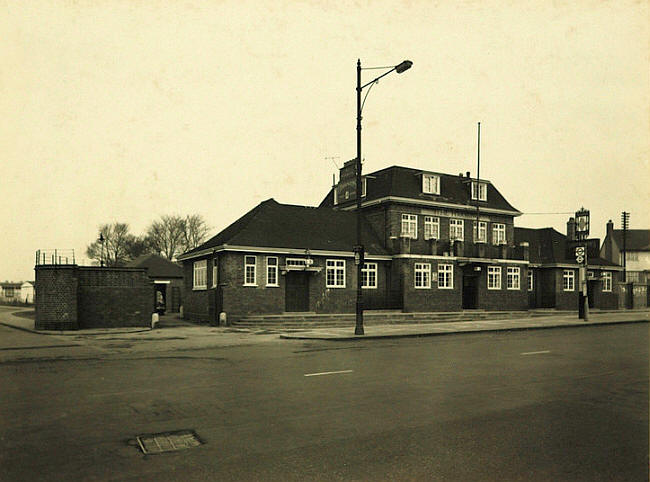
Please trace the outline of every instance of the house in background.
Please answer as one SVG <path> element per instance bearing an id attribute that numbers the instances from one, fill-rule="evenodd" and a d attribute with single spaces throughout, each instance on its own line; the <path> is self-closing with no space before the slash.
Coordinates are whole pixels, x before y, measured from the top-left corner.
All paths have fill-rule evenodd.
<path id="1" fill-rule="evenodd" d="M 551 228 L 532 229 L 528 228 L 515 228 L 515 242 L 528 244 L 530 262 L 526 283 L 530 308 L 552 308 L 566 310 L 576 310 L 578 306 L 580 285 L 579 266 L 575 258 L 575 248 L 586 242 L 575 239 L 575 221 L 571 217 L 567 225 L 567 236 Z M 599 309 L 617 309 L 619 305 L 620 279 L 622 268 L 616 264 L 599 256 L 599 239 L 586 239 L 587 251 L 587 284 L 589 307 Z"/>
<path id="2" fill-rule="evenodd" d="M 9 302 L 17 302 L 21 301 L 21 282 L 12 282 L 7 281 L 3 282 L 0 282 L 0 301 Z"/>
<path id="3" fill-rule="evenodd" d="M 650 283 L 650 230 L 644 229 L 629 229 L 625 231 L 625 244 L 624 240 L 624 231 L 621 229 L 615 230 L 611 219 L 607 224 L 606 236 L 600 249 L 600 255 L 609 260 L 625 266 L 625 280 L 623 288 L 622 305 L 627 308 L 641 308 L 650 306 L 650 291 L 647 287 Z"/>
<path id="4" fill-rule="evenodd" d="M 183 271 L 180 265 L 155 254 L 145 254 L 127 263 L 126 267 L 131 268 L 143 268 L 147 270 L 147 275 L 154 284 L 155 296 L 155 304 L 154 309 L 159 309 L 160 311 L 179 312 L 181 306 L 183 301 Z"/>
<path id="5" fill-rule="evenodd" d="M 30 303 L 28 304 L 34 303 L 34 289 L 35 281 L 26 281 L 21 284 L 21 290 L 20 298 L 21 302 L 26 303 Z"/>
<path id="6" fill-rule="evenodd" d="M 362 275 L 364 309 L 395 309 L 407 312 L 458 311 L 463 309 L 522 310 L 528 307 L 527 275 L 528 271 L 527 247 L 516 245 L 513 219 L 521 213 L 510 205 L 491 182 L 464 175 L 453 175 L 394 166 L 364 176 L 362 184 L 362 241 L 366 254 Z M 356 193 L 354 161 L 348 161 L 340 171 L 339 182 L 332 188 L 318 208 L 280 204 L 272 199 L 265 201 L 201 246 L 182 255 L 185 277 L 184 316 L 197 321 L 215 321 L 222 310 L 232 322 L 246 315 L 307 311 L 319 313 L 354 313 L 357 276 L 353 248 L 356 244 Z"/>

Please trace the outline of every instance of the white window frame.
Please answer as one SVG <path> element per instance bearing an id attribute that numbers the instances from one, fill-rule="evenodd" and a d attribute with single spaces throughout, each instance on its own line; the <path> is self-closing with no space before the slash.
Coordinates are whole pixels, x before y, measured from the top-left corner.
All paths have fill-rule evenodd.
<path id="1" fill-rule="evenodd" d="M 464 219 L 451 218 L 449 221 L 450 240 L 453 241 L 455 240 L 464 241 Z M 460 236 L 457 235 L 460 233 Z"/>
<path id="2" fill-rule="evenodd" d="M 244 281 L 243 286 L 257 286 L 256 268 L 257 264 L 257 256 L 253 255 L 244 255 Z M 249 273 L 252 272 L 252 276 L 253 282 L 249 282 Z M 255 260 L 252 264 L 248 262 L 250 257 Z M 248 268 L 252 268 L 251 272 Z"/>
<path id="3" fill-rule="evenodd" d="M 366 197 L 367 193 L 367 177 L 362 177 L 361 184 L 361 198 Z"/>
<path id="4" fill-rule="evenodd" d="M 377 271 L 378 273 L 377 263 L 373 262 L 364 263 L 361 270 L 362 274 L 362 288 L 367 289 L 377 289 Z"/>
<path id="5" fill-rule="evenodd" d="M 438 289 L 454 289 L 454 273 L 452 264 L 438 264 L 437 270 L 438 280 Z"/>
<path id="6" fill-rule="evenodd" d="M 521 271 L 520 267 L 507 267 L 506 280 L 506 290 L 520 290 Z"/>
<path id="7" fill-rule="evenodd" d="M 207 258 L 202 260 L 196 261 L 193 264 L 193 290 L 203 290 L 207 289 Z"/>
<path id="8" fill-rule="evenodd" d="M 478 221 L 478 236 L 477 233 L 477 223 L 475 220 L 473 223 L 473 227 L 474 243 L 487 243 L 487 222 L 483 221 Z"/>
<path id="9" fill-rule="evenodd" d="M 502 223 L 493 223 L 493 245 L 502 245 L 506 244 L 506 225 Z"/>
<path id="10" fill-rule="evenodd" d="M 440 218 L 432 216 L 424 216 L 424 240 L 433 239 L 440 239 Z"/>
<path id="11" fill-rule="evenodd" d="M 266 286 L 271 287 L 279 287 L 279 261 L 278 257 L 272 256 L 266 256 Z M 276 282 L 271 282 L 271 276 L 272 272 Z M 275 264 L 269 264 L 273 260 Z"/>
<path id="12" fill-rule="evenodd" d="M 612 290 L 612 272 L 608 271 L 606 271 L 602 273 L 603 282 L 602 289 L 603 292 L 611 292 Z"/>
<path id="13" fill-rule="evenodd" d="M 568 292 L 575 291 L 575 270 L 571 269 L 565 270 L 563 272 L 563 291 Z"/>
<path id="14" fill-rule="evenodd" d="M 218 284 L 218 258 L 214 257 L 212 261 L 212 288 L 216 288 Z"/>
<path id="15" fill-rule="evenodd" d="M 346 275 L 345 273 L 346 269 L 346 265 L 345 260 L 335 259 L 326 259 L 326 274 L 325 278 L 326 284 L 326 288 L 346 288 Z M 329 283 L 330 273 L 332 273 L 333 279 L 333 283 Z M 340 279 L 343 279 L 341 284 Z M 341 275 L 341 278 L 338 276 Z"/>
<path id="16" fill-rule="evenodd" d="M 533 270 L 529 269 L 527 275 L 527 280 L 528 290 L 529 292 L 534 291 L 534 274 Z"/>
<path id="17" fill-rule="evenodd" d="M 482 182 L 472 181 L 471 186 L 471 199 L 474 200 L 487 201 L 487 183 Z"/>
<path id="18" fill-rule="evenodd" d="M 488 266 L 487 271 L 487 290 L 502 290 L 502 282 L 501 277 L 502 271 L 500 266 Z"/>
<path id="19" fill-rule="evenodd" d="M 409 237 L 413 239 L 417 239 L 417 220 L 418 216 L 414 214 L 402 213 L 401 218 L 401 237 Z"/>
<path id="20" fill-rule="evenodd" d="M 414 268 L 414 285 L 415 289 L 431 289 L 431 263 L 415 263 Z"/>
<path id="21" fill-rule="evenodd" d="M 422 174 L 422 192 L 427 194 L 431 194 L 440 195 L 440 176 L 431 174 Z M 434 182 L 432 186 L 432 181 Z"/>

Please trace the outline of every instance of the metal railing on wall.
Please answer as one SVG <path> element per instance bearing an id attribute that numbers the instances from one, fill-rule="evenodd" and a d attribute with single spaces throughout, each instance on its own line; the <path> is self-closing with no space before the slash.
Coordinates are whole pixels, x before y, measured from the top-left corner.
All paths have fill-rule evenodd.
<path id="1" fill-rule="evenodd" d="M 35 266 L 48 265 L 72 265 L 76 264 L 74 249 L 54 249 L 52 250 L 37 250 L 35 256 Z"/>

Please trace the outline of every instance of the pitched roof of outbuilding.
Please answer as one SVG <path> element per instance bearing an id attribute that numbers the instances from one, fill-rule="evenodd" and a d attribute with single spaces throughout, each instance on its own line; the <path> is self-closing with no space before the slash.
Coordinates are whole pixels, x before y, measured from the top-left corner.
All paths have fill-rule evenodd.
<path id="1" fill-rule="evenodd" d="M 356 243 L 356 213 L 335 210 L 325 207 L 311 207 L 281 204 L 271 198 L 261 203 L 208 241 L 182 255 L 182 259 L 204 250 L 224 245 L 254 247 L 284 248 L 350 252 Z M 362 225 L 362 237 L 366 252 L 370 254 L 387 254 L 376 234 L 364 218 Z"/>
<path id="2" fill-rule="evenodd" d="M 529 259 L 531 263 L 544 264 L 560 263 L 577 264 L 575 258 L 567 256 L 567 237 L 554 229 L 549 227 L 536 229 L 515 227 L 514 231 L 515 243 L 517 245 L 523 242 L 529 242 Z M 600 266 L 619 266 L 601 257 L 592 256 L 588 259 L 590 264 Z"/>
<path id="3" fill-rule="evenodd" d="M 397 197 L 475 207 L 477 201 L 471 199 L 470 184 L 474 179 L 459 175 L 453 175 L 398 166 L 392 166 L 366 175 L 366 195 L 363 202 L 386 197 Z M 509 203 L 489 180 L 481 179 L 480 181 L 487 183 L 487 200 L 479 203 L 481 207 L 510 211 L 516 216 L 521 213 Z M 422 192 L 422 185 L 421 174 L 433 174 L 440 177 L 440 195 L 427 194 Z M 333 190 L 332 188 L 320 205 L 331 207 L 334 202 Z M 338 206 L 355 203 L 354 197 L 348 201 L 339 202 Z"/>
<path id="4" fill-rule="evenodd" d="M 162 279 L 167 278 L 183 278 L 183 272 L 181 266 L 158 255 L 154 254 L 144 254 L 137 258 L 126 264 L 126 267 L 139 268 L 146 268 L 148 276 L 152 278 Z"/>
<path id="5" fill-rule="evenodd" d="M 626 231 L 626 250 L 631 251 L 650 251 L 650 230 L 644 229 L 631 229 Z M 617 245 L 621 250 L 623 246 L 623 230 L 613 230 L 613 235 Z"/>

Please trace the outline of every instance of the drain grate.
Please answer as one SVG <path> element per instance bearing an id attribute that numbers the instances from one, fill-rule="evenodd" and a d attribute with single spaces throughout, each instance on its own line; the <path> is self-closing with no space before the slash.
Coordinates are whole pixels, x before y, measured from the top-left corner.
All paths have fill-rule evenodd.
<path id="1" fill-rule="evenodd" d="M 159 453 L 183 450 L 199 446 L 203 443 L 193 430 L 182 430 L 178 431 L 141 435 L 136 437 L 139 445 L 143 453 L 148 454 L 155 454 Z"/>

